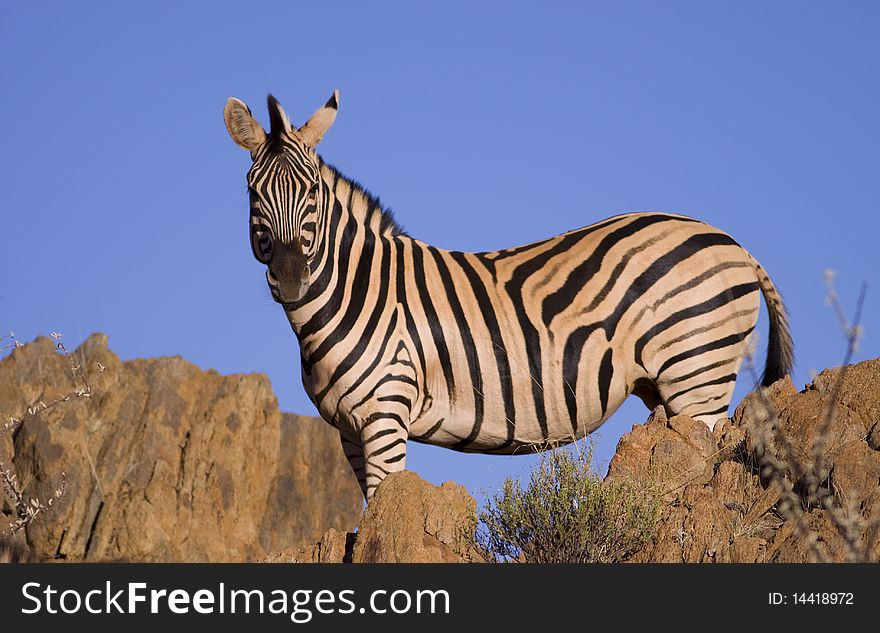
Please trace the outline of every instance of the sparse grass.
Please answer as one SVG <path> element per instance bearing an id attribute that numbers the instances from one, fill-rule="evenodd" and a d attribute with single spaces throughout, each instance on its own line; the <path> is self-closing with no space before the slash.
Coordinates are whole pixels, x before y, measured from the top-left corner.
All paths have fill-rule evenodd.
<path id="1" fill-rule="evenodd" d="M 478 544 L 490 560 L 547 563 L 620 562 L 640 548 L 654 535 L 661 512 L 659 486 L 622 480 L 604 481 L 593 465 L 593 446 L 582 441 L 578 451 L 565 450 L 557 447 L 544 452 L 525 487 L 513 478 L 506 479 L 502 491 L 492 498 L 480 514 L 481 525 L 477 537 Z"/>
<path id="2" fill-rule="evenodd" d="M 776 531 L 782 524 L 781 520 L 771 513 L 767 513 L 753 520 L 748 520 L 747 515 L 742 514 L 732 520 L 731 527 L 731 536 L 732 540 L 739 538 L 757 536 Z"/>

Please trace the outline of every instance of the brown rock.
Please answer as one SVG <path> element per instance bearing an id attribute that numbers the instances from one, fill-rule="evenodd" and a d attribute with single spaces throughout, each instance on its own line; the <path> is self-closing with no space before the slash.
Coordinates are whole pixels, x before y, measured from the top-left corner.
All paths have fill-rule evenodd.
<path id="1" fill-rule="evenodd" d="M 22 539 L 6 537 L 0 537 L 0 563 L 34 562 L 30 554 L 29 548 L 25 544 Z"/>
<path id="2" fill-rule="evenodd" d="M 622 436 L 618 443 L 615 453 L 610 462 L 607 476 L 611 478 L 620 477 L 640 478 L 650 473 L 650 462 L 654 447 L 659 439 L 664 436 L 667 420 L 663 407 L 658 407 L 652 413 L 644 425 L 638 424 L 634 425 L 631 432 Z"/>
<path id="3" fill-rule="evenodd" d="M 698 422 L 687 416 L 683 415 L 679 415 L 669 419 L 668 426 L 687 442 L 698 449 L 701 456 L 708 457 L 716 448 L 712 434 L 704 423 Z"/>
<path id="4" fill-rule="evenodd" d="M 253 560 L 282 547 L 314 542 L 329 527 L 351 529 L 363 506 L 359 488 L 343 456 L 336 432 L 322 421 L 281 414 L 267 377 L 258 374 L 223 376 L 212 370 L 204 371 L 178 357 L 122 361 L 108 349 L 106 336 L 93 334 L 75 353 L 87 373 L 92 390 L 91 398 L 75 398 L 30 419 L 17 430 L 12 444 L 7 435 L 0 439 L 0 448 L 30 495 L 46 500 L 57 486 L 62 470 L 67 476 L 67 491 L 48 514 L 39 516 L 27 527 L 27 539 L 34 556 L 72 560 L 224 561 Z M 0 363 L 0 414 L 18 414 L 39 401 L 47 402 L 74 389 L 70 365 L 47 338 L 15 350 Z"/>
<path id="5" fill-rule="evenodd" d="M 354 545 L 352 562 L 465 562 L 472 555 L 476 518 L 476 503 L 461 485 L 448 482 L 438 487 L 422 480 L 415 473 L 404 471 L 388 476 L 377 489 L 364 514 Z"/>
<path id="6" fill-rule="evenodd" d="M 880 359 L 875 359 L 848 366 L 845 373 L 844 384 L 838 396 L 838 400 L 841 406 L 852 411 L 863 421 L 880 421 L 880 390 L 878 386 L 880 379 Z M 816 376 L 812 384 L 807 386 L 805 390 L 816 390 L 824 396 L 833 393 L 843 368 L 838 367 L 831 369 L 826 369 Z"/>
<path id="7" fill-rule="evenodd" d="M 686 416 L 676 416 L 668 420 L 661 406 L 651 414 L 645 425 L 635 425 L 631 433 L 623 436 L 609 465 L 608 476 L 613 479 L 619 477 L 641 478 L 653 474 L 662 474 L 665 478 L 677 480 L 680 485 L 695 481 L 707 482 L 712 477 L 712 462 L 715 443 L 707 426 Z"/>
<path id="8" fill-rule="evenodd" d="M 700 562 L 802 562 L 816 560 L 844 561 L 862 559 L 877 560 L 880 555 L 880 541 L 869 544 L 871 522 L 880 522 L 880 454 L 876 447 L 880 412 L 880 359 L 849 366 L 844 374 L 840 368 L 824 371 L 799 394 L 788 378 L 771 385 L 764 398 L 753 392 L 742 401 L 731 421 L 719 427 L 711 437 L 692 421 L 679 415 L 669 420 L 655 411 L 646 425 L 636 425 L 631 433 L 622 438 L 609 468 L 609 477 L 656 475 L 659 464 L 670 469 L 662 480 L 670 505 L 666 508 L 652 543 L 632 558 L 636 561 Z M 764 482 L 757 474 L 764 464 L 758 451 L 766 449 L 784 473 L 787 489 L 796 491 L 796 510 L 804 514 L 800 519 L 785 515 L 777 506 L 784 492 L 782 483 L 765 475 Z M 832 493 L 824 502 L 832 504 L 838 520 L 833 520 L 830 512 L 809 503 L 807 474 L 819 468 L 818 482 Z M 842 522 L 854 529 L 856 549 L 851 548 L 838 525 Z M 774 418 L 786 442 L 771 430 Z M 833 406 L 836 413 L 829 420 L 827 411 Z M 701 462 L 709 465 L 707 470 L 700 470 Z"/>
<path id="9" fill-rule="evenodd" d="M 356 533 L 343 534 L 332 529 L 326 532 L 319 543 L 297 550 L 289 549 L 266 558 L 261 562 L 337 563 L 341 562 L 372 563 L 406 562 L 414 563 L 471 562 L 482 560 L 474 545 L 476 522 L 476 504 L 462 486 L 449 481 L 438 487 L 422 480 L 414 472 L 404 471 L 389 475 L 378 487 L 366 510 Z"/>
<path id="10" fill-rule="evenodd" d="M 878 421 L 873 427 L 867 438 L 867 442 L 870 448 L 876 451 L 880 450 L 880 421 Z"/>
<path id="11" fill-rule="evenodd" d="M 771 510 L 779 500 L 782 493 L 780 485 L 776 482 L 771 482 L 766 489 L 760 492 L 742 519 L 741 524 L 747 530 L 753 533 L 760 530 L 759 523 L 764 516 Z M 753 475 L 753 490 L 757 490 L 759 485 Z"/>
<path id="12" fill-rule="evenodd" d="M 756 537 L 743 536 L 734 540 L 730 546 L 730 562 L 739 563 L 746 563 L 763 562 L 766 544 L 763 539 Z"/>
<path id="13" fill-rule="evenodd" d="M 832 523 L 827 513 L 823 510 L 816 510 L 805 515 L 802 520 L 805 528 L 801 531 L 797 526 L 798 520 L 790 519 L 780 527 L 768 548 L 767 557 L 768 562 L 822 562 L 822 558 L 813 549 L 810 544 L 815 542 L 820 552 L 831 561 L 844 562 L 848 561 L 847 550 L 844 540 Z"/>
<path id="14" fill-rule="evenodd" d="M 343 533 L 331 527 L 321 538 L 319 542 L 313 545 L 297 549 L 289 548 L 267 557 L 260 561 L 268 563 L 336 563 L 351 562 L 351 555 L 356 533 Z"/>
<path id="15" fill-rule="evenodd" d="M 299 546 L 312 542 L 331 526 L 344 531 L 351 530 L 361 516 L 363 505 L 363 496 L 358 483 L 342 451 L 337 431 L 321 419 L 284 413 L 282 417 L 279 462 L 269 492 L 267 507 L 260 526 L 260 544 L 268 552 L 295 544 Z"/>

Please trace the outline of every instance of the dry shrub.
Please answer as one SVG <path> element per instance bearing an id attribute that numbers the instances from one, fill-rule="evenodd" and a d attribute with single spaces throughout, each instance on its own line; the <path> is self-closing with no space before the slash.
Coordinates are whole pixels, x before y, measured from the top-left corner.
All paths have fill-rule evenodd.
<path id="1" fill-rule="evenodd" d="M 477 537 L 478 544 L 490 560 L 547 563 L 572 563 L 617 562 L 623 560 L 654 536 L 661 511 L 658 487 L 652 483 L 644 484 L 626 480 L 604 481 L 593 465 L 593 446 L 582 442 L 576 451 L 554 448 L 544 453 L 524 488 L 515 478 L 505 480 L 502 491 L 494 496 L 480 514 L 481 525 Z"/>

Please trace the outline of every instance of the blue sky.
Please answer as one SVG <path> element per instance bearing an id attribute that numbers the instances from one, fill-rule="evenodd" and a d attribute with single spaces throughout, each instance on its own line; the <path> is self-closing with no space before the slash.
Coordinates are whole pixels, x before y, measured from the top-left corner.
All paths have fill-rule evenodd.
<path id="1" fill-rule="evenodd" d="M 228 96 L 241 97 L 265 123 L 265 96 L 272 91 L 293 120 L 300 123 L 338 87 L 341 92 L 339 117 L 320 147 L 323 157 L 382 197 L 411 235 L 445 248 L 486 250 L 522 244 L 627 211 L 662 210 L 695 216 L 728 231 L 761 261 L 787 299 L 797 348 L 796 384 L 808 383 L 811 370 L 839 364 L 845 347 L 833 314 L 824 304 L 823 270 L 835 269 L 842 302 L 851 312 L 861 282 L 870 284 L 863 319 L 866 334 L 856 360 L 880 356 L 878 264 L 880 221 L 880 3 L 848 2 L 511 2 L 481 3 L 237 2 L 5 2 L 0 10 L 0 81 L 3 87 L 0 161 L 0 331 L 14 330 L 24 340 L 58 329 L 74 345 L 95 330 L 109 334 L 111 348 L 124 358 L 177 354 L 208 369 L 268 374 L 285 411 L 314 413 L 301 387 L 296 342 L 280 308 L 273 303 L 248 243 L 245 174 L 250 158 L 227 137 L 221 112 Z M 495 489 L 506 476 L 524 474 L 533 458 L 484 457 L 413 445 L 407 466 L 435 482 L 454 479 L 478 494 Z M 629 401 L 598 433 L 598 457 L 608 460 L 620 435 L 647 416 L 643 404 Z M 743 374 L 736 400 L 750 388 Z"/>

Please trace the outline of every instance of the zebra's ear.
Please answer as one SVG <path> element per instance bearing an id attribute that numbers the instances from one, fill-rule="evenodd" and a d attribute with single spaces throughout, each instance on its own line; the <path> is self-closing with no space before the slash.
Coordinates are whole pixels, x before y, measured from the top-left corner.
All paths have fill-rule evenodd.
<path id="1" fill-rule="evenodd" d="M 307 146 L 314 148 L 321 140 L 323 136 L 333 123 L 337 114 L 338 108 L 339 90 L 334 90 L 333 94 L 327 102 L 313 114 L 311 118 L 298 130 Z"/>
<path id="2" fill-rule="evenodd" d="M 232 96 L 228 100 L 224 109 L 224 118 L 227 129 L 232 139 L 241 147 L 252 152 L 258 148 L 266 139 L 266 133 L 252 115 L 247 105 Z"/>

